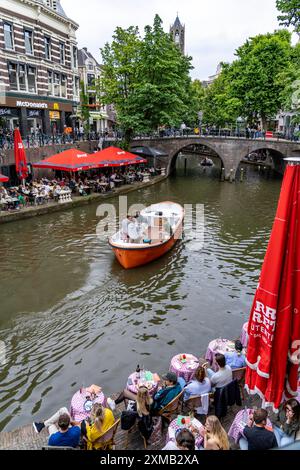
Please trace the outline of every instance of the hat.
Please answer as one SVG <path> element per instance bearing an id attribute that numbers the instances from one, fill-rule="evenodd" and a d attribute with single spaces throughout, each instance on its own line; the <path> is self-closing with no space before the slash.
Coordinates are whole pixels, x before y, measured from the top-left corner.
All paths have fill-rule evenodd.
<path id="1" fill-rule="evenodd" d="M 169 372 L 161 378 L 163 378 L 163 380 L 167 380 L 174 383 L 177 383 L 177 376 L 176 374 L 172 372 Z"/>

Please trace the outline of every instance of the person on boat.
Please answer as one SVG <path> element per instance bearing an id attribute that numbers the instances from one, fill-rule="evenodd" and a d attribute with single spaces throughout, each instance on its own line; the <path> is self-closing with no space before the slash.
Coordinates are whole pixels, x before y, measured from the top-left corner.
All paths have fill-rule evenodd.
<path id="1" fill-rule="evenodd" d="M 122 221 L 122 236 L 123 240 L 127 242 L 129 241 L 128 228 L 128 227 L 131 222 L 133 218 L 132 216 L 128 214 L 126 218 Z"/>
<path id="2" fill-rule="evenodd" d="M 105 408 L 99 403 L 93 405 L 91 415 L 91 419 L 88 421 L 83 421 L 81 424 L 81 432 L 87 445 L 87 450 L 97 450 L 101 449 L 102 444 L 99 440 L 113 425 L 115 423 L 115 419 L 111 409 Z"/>
<path id="3" fill-rule="evenodd" d="M 128 235 L 131 243 L 140 243 L 141 239 L 142 232 L 141 227 L 136 218 L 134 217 L 132 217 L 129 224 L 128 225 Z"/>

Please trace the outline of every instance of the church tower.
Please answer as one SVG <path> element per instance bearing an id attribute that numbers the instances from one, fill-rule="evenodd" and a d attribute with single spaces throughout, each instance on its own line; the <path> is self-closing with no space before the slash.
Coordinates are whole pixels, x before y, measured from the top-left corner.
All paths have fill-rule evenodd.
<path id="1" fill-rule="evenodd" d="M 170 32 L 175 43 L 180 49 L 183 55 L 185 52 L 185 26 L 181 24 L 177 13 L 177 15 L 176 19 L 174 23 L 170 28 Z"/>

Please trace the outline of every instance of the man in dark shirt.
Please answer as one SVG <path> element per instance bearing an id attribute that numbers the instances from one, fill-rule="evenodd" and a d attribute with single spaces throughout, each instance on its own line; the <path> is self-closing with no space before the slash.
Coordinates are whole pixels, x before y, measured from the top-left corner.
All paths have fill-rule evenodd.
<path id="1" fill-rule="evenodd" d="M 250 417 L 249 421 L 249 425 L 244 428 L 243 432 L 244 438 L 240 439 L 239 443 L 241 450 L 268 450 L 274 448 L 278 446 L 276 438 L 274 433 L 266 429 L 267 421 L 268 414 L 266 410 L 262 409 L 258 409 L 254 411 L 253 417 Z"/>

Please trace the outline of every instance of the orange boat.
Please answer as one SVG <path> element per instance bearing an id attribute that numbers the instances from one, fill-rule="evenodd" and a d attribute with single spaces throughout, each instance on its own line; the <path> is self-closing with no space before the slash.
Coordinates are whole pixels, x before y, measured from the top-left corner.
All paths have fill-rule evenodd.
<path id="1" fill-rule="evenodd" d="M 113 250 L 119 263 L 126 269 L 138 267 L 149 263 L 162 256 L 174 247 L 176 242 L 181 236 L 184 217 L 184 211 L 183 207 L 176 203 L 170 202 L 162 202 L 151 206 L 141 211 L 138 218 L 128 225 L 128 233 L 123 233 L 122 229 L 109 239 L 109 243 Z"/>

